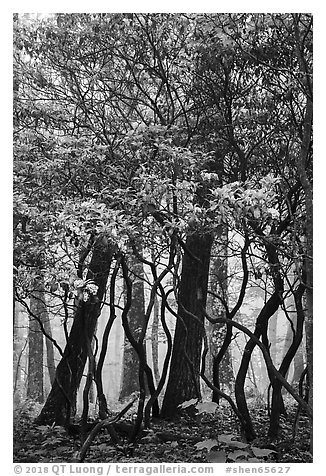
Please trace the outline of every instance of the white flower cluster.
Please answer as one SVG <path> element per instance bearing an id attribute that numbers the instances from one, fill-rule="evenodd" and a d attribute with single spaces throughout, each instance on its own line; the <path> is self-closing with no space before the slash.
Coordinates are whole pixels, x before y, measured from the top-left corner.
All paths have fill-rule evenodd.
<path id="1" fill-rule="evenodd" d="M 83 288 L 85 284 L 84 280 L 80 279 L 78 279 L 74 281 L 74 287 L 77 289 Z"/>
<path id="2" fill-rule="evenodd" d="M 85 289 L 88 293 L 92 295 L 96 295 L 98 288 L 98 287 L 94 282 L 90 282 L 86 284 Z"/>
<path id="3" fill-rule="evenodd" d="M 77 279 L 79 280 L 75 280 L 74 285 L 77 291 L 77 296 L 83 300 L 84 302 L 88 301 L 91 295 L 95 296 L 96 295 L 98 290 L 98 286 L 91 280 L 87 280 L 85 281 L 81 279 Z"/>

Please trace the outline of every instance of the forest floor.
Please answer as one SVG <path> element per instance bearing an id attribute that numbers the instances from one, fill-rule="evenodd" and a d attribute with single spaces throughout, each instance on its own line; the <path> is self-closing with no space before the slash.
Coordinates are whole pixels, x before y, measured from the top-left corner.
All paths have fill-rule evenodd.
<path id="1" fill-rule="evenodd" d="M 266 408 L 254 401 L 250 403 L 258 438 L 249 445 L 241 441 L 238 423 L 228 406 L 221 405 L 214 414 L 202 414 L 195 416 L 184 415 L 174 422 L 169 422 L 160 420 L 153 422 L 150 432 L 132 448 L 128 446 L 127 439 L 123 439 L 122 445 L 113 445 L 107 430 L 102 430 L 95 439 L 87 452 L 85 463 L 182 463 L 229 462 L 308 463 L 312 463 L 312 456 L 309 450 L 309 435 L 310 427 L 308 419 L 304 416 L 300 417 L 296 438 L 292 439 L 292 427 L 294 419 L 295 407 L 288 407 L 288 418 L 282 417 L 282 427 L 279 440 L 273 442 L 267 437 L 268 419 Z M 14 412 L 14 462 L 33 463 L 73 462 L 80 445 L 79 436 L 72 437 L 61 427 L 37 426 L 33 423 L 35 416 L 35 405 L 33 410 L 20 409 Z"/>

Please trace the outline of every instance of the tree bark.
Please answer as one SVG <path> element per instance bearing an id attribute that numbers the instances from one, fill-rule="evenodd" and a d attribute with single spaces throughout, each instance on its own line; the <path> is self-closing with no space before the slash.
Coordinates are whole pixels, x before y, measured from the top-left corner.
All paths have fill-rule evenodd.
<path id="1" fill-rule="evenodd" d="M 37 277 L 34 281 L 34 289 L 30 299 L 30 307 L 32 315 L 29 320 L 29 325 L 28 344 L 29 348 L 28 357 L 28 374 L 27 397 L 40 403 L 44 403 L 44 386 L 43 363 L 43 334 L 40 328 L 39 323 L 33 316 L 34 314 L 44 323 L 44 294 L 41 288 L 41 278 Z"/>
<path id="2" fill-rule="evenodd" d="M 23 371 L 24 366 L 21 362 L 25 360 L 24 353 L 28 343 L 28 337 L 24 336 L 24 330 L 26 327 L 24 323 L 23 311 L 20 302 L 15 302 L 14 309 L 14 318 L 13 341 L 13 362 L 14 366 L 13 379 L 14 404 L 18 404 L 22 401 L 24 394 L 24 378 L 25 374 Z"/>
<path id="3" fill-rule="evenodd" d="M 46 354 L 47 366 L 51 385 L 53 385 L 55 378 L 55 370 L 54 349 L 53 342 L 45 336 Z M 42 282 L 42 295 L 41 304 L 43 308 L 43 314 L 44 316 L 43 321 L 44 329 L 47 335 L 52 339 L 52 332 L 51 323 L 48 312 L 45 300 L 44 287 Z"/>
<path id="4" fill-rule="evenodd" d="M 284 357 L 279 369 L 280 374 L 285 377 L 289 369 L 291 363 L 295 355 L 302 340 L 304 320 L 304 312 L 302 306 L 302 298 L 305 288 L 302 283 L 294 293 L 297 312 L 297 321 L 295 333 L 293 337 L 292 343 L 285 356 Z M 272 394 L 272 401 L 270 419 L 270 424 L 268 434 L 272 439 L 276 439 L 279 435 L 280 423 L 279 424 L 283 402 L 281 390 L 282 390 L 282 384 L 275 376 L 272 380 L 273 393 Z"/>
<path id="5" fill-rule="evenodd" d="M 182 269 L 178 299 L 178 317 L 175 330 L 169 376 L 161 412 L 162 418 L 172 418 L 177 412 L 178 406 L 183 402 L 193 398 L 200 398 L 200 388 L 199 381 L 201 356 L 203 336 L 204 317 L 202 307 L 206 305 L 210 255 L 213 240 L 210 234 L 201 235 L 195 234 L 188 236 L 185 245 L 186 249 L 182 263 Z M 184 309 L 189 311 L 196 316 L 198 320 L 192 319 L 185 313 Z"/>
<path id="6" fill-rule="evenodd" d="M 109 337 L 113 324 L 116 318 L 115 296 L 116 282 L 117 277 L 120 265 L 120 261 L 117 258 L 115 266 L 110 279 L 110 293 L 109 300 L 110 312 L 108 320 L 105 326 L 102 338 L 102 344 L 95 373 L 95 381 L 96 385 L 98 402 L 99 406 L 99 419 L 105 419 L 108 415 L 108 410 L 106 397 L 104 392 L 103 383 L 103 369 L 108 347 Z"/>
<path id="7" fill-rule="evenodd" d="M 46 344 L 46 350 L 47 366 L 51 385 L 53 385 L 55 378 L 55 370 L 54 349 L 53 344 L 50 340 L 46 338 L 45 342 Z M 44 328 L 47 334 L 51 337 L 52 337 L 52 333 L 51 324 L 49 319 L 44 320 Z"/>
<path id="8" fill-rule="evenodd" d="M 291 383 L 292 386 L 298 386 L 300 381 L 301 376 L 304 371 L 305 367 L 304 360 L 304 355 L 303 344 L 301 344 L 298 349 L 294 357 L 293 363 L 294 365 L 293 366 L 294 370 Z"/>
<path id="9" fill-rule="evenodd" d="M 130 331 L 136 340 L 138 340 L 137 336 L 142 328 L 144 323 L 145 311 L 144 284 L 143 280 L 144 276 L 143 263 L 139 262 L 136 258 L 132 256 L 132 262 L 130 266 L 132 272 L 134 273 L 134 277 L 132 285 L 132 297 L 131 306 L 128 315 L 128 320 Z M 130 397 L 130 395 L 139 390 L 139 379 L 138 375 L 139 369 L 139 362 L 138 355 L 125 335 L 123 358 L 123 364 L 121 380 L 121 387 L 119 399 L 123 400 Z"/>
<path id="10" fill-rule="evenodd" d="M 212 376 L 213 385 L 217 388 L 229 392 L 234 382 L 234 378 L 230 350 L 230 346 L 224 348 L 222 354 L 217 350 L 222 348 L 226 338 L 230 342 L 227 336 L 228 332 L 225 328 L 224 324 L 214 324 L 208 323 L 209 329 L 209 351 L 208 355 L 211 360 Z M 210 274 L 210 288 L 213 293 L 222 297 L 224 302 L 228 305 L 228 300 L 227 296 L 228 286 L 227 280 L 228 276 L 228 234 L 227 227 L 224 225 L 218 229 L 215 239 L 214 256 L 212 260 Z M 212 296 L 208 298 L 208 304 L 209 314 L 220 317 L 227 317 L 225 306 L 218 300 Z M 220 397 L 219 392 L 213 391 L 212 398 L 213 402 L 219 403 Z"/>
<path id="11" fill-rule="evenodd" d="M 306 231 L 305 262 L 304 264 L 306 277 L 306 307 L 305 324 L 306 336 L 307 366 L 309 385 L 309 403 L 312 407 L 313 393 L 313 189 L 311 180 L 308 173 L 309 167 L 309 160 L 312 150 L 313 105 L 312 67 L 308 66 L 307 62 L 304 55 L 304 43 L 307 38 L 308 31 L 300 31 L 300 14 L 293 14 L 294 23 L 295 49 L 302 77 L 303 91 L 306 97 L 306 104 L 303 124 L 301 132 L 302 138 L 300 154 L 297 155 L 296 165 L 300 181 L 303 187 L 305 203 L 305 218 Z"/>
<path id="12" fill-rule="evenodd" d="M 70 413 L 75 405 L 77 390 L 82 377 L 87 358 L 87 344 L 85 336 L 92 340 L 95 332 L 97 320 L 101 312 L 101 304 L 105 291 L 114 249 L 105 236 L 100 236 L 95 242 L 92 256 L 87 275 L 87 279 L 92 279 L 98 287 L 97 298 L 93 298 L 88 302 L 79 301 L 75 312 L 74 319 L 63 356 L 56 370 L 56 378 L 46 402 L 40 414 L 36 420 L 38 424 L 53 424 L 64 425 L 69 423 Z"/>
<path id="13" fill-rule="evenodd" d="M 246 422 L 242 429 L 243 434 L 248 441 L 252 441 L 257 436 L 249 413 L 244 389 L 245 381 L 252 353 L 256 345 L 255 338 L 262 338 L 262 342 L 268 350 L 269 344 L 267 335 L 268 331 L 268 324 L 269 320 L 277 311 L 282 302 L 284 287 L 283 278 L 280 272 L 280 265 L 276 246 L 271 243 L 265 243 L 266 252 L 272 276 L 274 288 L 273 292 L 261 310 L 257 318 L 254 333 L 254 338 L 250 338 L 245 347 L 235 382 L 235 395 L 238 408 Z M 260 229 L 254 230 L 261 234 Z M 272 375 L 268 369 L 270 379 Z"/>
<path id="14" fill-rule="evenodd" d="M 256 433 L 254 429 L 247 405 L 244 389 L 244 385 L 252 353 L 257 343 L 253 339 L 249 339 L 245 347 L 240 366 L 235 381 L 235 395 L 238 409 L 244 418 L 246 422 L 245 426 L 242 429 L 247 440 L 251 441 L 256 438 Z M 258 316 L 254 333 L 255 337 L 260 338 L 262 334 L 263 330 L 267 328 L 268 320 L 277 310 L 280 304 L 279 292 L 274 292 L 261 311 Z"/>
<path id="15" fill-rule="evenodd" d="M 159 362 L 159 305 L 158 298 L 156 295 L 153 310 L 153 319 L 152 324 L 151 341 L 152 355 L 153 371 L 154 377 L 157 385 L 160 381 Z"/>

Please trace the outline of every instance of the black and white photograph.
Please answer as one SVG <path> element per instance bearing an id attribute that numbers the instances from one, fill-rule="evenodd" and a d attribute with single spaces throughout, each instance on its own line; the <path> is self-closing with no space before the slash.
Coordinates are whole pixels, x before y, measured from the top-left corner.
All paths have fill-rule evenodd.
<path id="1" fill-rule="evenodd" d="M 261 472 L 287 473 L 292 463 L 313 463 L 313 26 L 314 14 L 309 12 L 253 13 L 214 13 L 214 4 L 208 13 L 141 12 L 133 13 L 110 12 L 20 13 L 12 14 L 13 48 L 13 461 L 18 469 L 49 467 L 49 474 L 108 474 L 105 463 L 121 465 L 121 469 L 143 467 L 145 473 L 186 472 L 212 474 L 241 473 L 241 469 L 270 468 Z"/>

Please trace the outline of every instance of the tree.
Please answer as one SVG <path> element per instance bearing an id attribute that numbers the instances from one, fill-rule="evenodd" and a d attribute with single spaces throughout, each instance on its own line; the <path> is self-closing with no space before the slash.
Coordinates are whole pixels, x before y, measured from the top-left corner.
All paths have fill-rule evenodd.
<path id="1" fill-rule="evenodd" d="M 34 314 L 30 316 L 29 324 L 28 345 L 28 376 L 27 397 L 37 401 L 42 404 L 44 400 L 44 385 L 43 362 L 43 342 L 44 336 L 40 329 L 39 323 L 33 317 L 35 314 L 43 323 L 44 317 L 44 306 L 42 302 L 42 294 L 38 289 L 38 280 L 35 278 L 35 290 L 31 299 L 30 310 Z"/>
<path id="2" fill-rule="evenodd" d="M 209 111 L 215 111 L 209 115 L 220 120 L 225 117 L 229 119 L 225 134 L 221 133 L 219 138 L 223 137 L 229 145 L 228 151 L 233 149 L 238 160 L 238 167 L 233 168 L 233 176 L 238 173 L 242 181 L 253 170 L 265 173 L 272 171 L 278 173 L 284 181 L 284 198 L 288 208 L 288 213 L 278 231 L 288 235 L 292 227 L 301 226 L 301 210 L 300 187 L 298 181 L 296 160 L 289 148 L 290 142 L 284 140 L 283 132 L 287 130 L 290 138 L 291 122 L 298 131 L 301 127 L 302 88 L 297 80 L 305 61 L 297 61 L 298 43 L 294 17 L 290 15 L 212 15 L 206 17 L 202 25 L 210 25 L 212 42 L 202 60 L 206 66 L 205 81 L 201 89 L 211 98 Z M 309 68 L 311 19 L 309 15 L 301 18 L 300 25 L 303 42 L 298 49 L 306 58 L 305 75 L 310 78 Z M 244 393 L 240 388 L 244 384 L 242 366 L 238 382 L 242 381 L 240 386 L 236 385 L 236 393 L 240 410 L 245 416 L 246 412 L 243 399 Z M 214 47 L 222 41 L 224 52 L 215 63 L 210 55 Z M 240 95 L 246 88 L 241 89 L 242 79 L 248 75 L 249 86 L 245 97 Z M 221 82 L 215 71 L 221 71 L 220 78 L 225 78 L 223 91 L 218 93 L 218 87 Z M 279 35 L 281 30 L 288 40 L 286 46 Z M 263 332 L 263 339 L 267 345 L 267 328 Z M 295 174 L 289 174 L 290 163 Z M 300 144 L 301 140 L 298 136 L 295 148 Z M 278 105 L 272 111 L 270 107 L 273 103 Z M 247 116 L 244 128 L 241 120 Z M 247 437 L 253 437 L 249 429 Z M 252 142 L 247 140 L 253 133 Z M 279 244 L 274 249 L 279 253 Z M 290 95 L 287 87 L 291 83 Z M 282 104 L 286 105 L 281 109 L 277 108 Z M 232 172 L 228 166 L 223 169 Z M 279 157 L 284 157 L 284 161 L 280 162 Z M 281 132 L 280 123 L 285 128 Z M 299 75 L 294 78 L 293 71 Z M 254 234 L 259 231 L 253 227 Z M 265 162 L 260 161 L 264 156 Z"/>
<path id="3" fill-rule="evenodd" d="M 214 293 L 211 297 L 211 310 L 209 311 L 211 315 L 220 315 L 226 318 L 226 310 L 222 303 L 213 297 L 217 295 L 221 296 L 224 302 L 228 303 L 228 254 L 228 233 L 226 227 L 221 226 L 217 233 L 215 250 L 215 255 L 212 261 L 211 278 L 211 291 Z M 212 381 L 214 386 L 223 390 L 229 389 L 229 391 L 233 388 L 234 378 L 232 366 L 232 360 L 230 348 L 225 348 L 225 354 L 223 347 L 223 340 L 225 343 L 224 326 L 213 325 L 211 331 L 212 374 Z M 220 403 L 220 396 L 215 392 L 213 392 L 212 402 Z"/>
<path id="4" fill-rule="evenodd" d="M 112 247 L 105 236 L 100 236 L 94 241 L 92 258 L 90 262 L 86 280 L 90 280 L 96 285 L 94 290 L 89 285 L 85 284 L 83 296 L 77 304 L 75 312 L 74 319 L 65 349 L 60 362 L 56 370 L 56 378 L 46 402 L 38 418 L 38 422 L 44 424 L 50 424 L 54 422 L 60 425 L 69 423 L 71 412 L 74 410 L 77 391 L 89 353 L 89 348 L 93 338 L 96 327 L 97 320 L 100 314 L 101 304 L 106 288 L 107 279 L 108 279 L 113 252 Z"/>
<path id="5" fill-rule="evenodd" d="M 151 345 L 153 365 L 153 371 L 155 378 L 156 383 L 158 383 L 160 379 L 159 364 L 159 304 L 157 296 L 155 299 L 153 313 L 152 327 L 151 338 Z"/>
<path id="6" fill-rule="evenodd" d="M 175 415 L 177 407 L 183 402 L 192 398 L 200 398 L 199 375 L 199 370 L 204 322 L 202 309 L 206 304 L 210 255 L 212 240 L 211 235 L 199 236 L 195 234 L 188 236 L 185 244 L 186 250 L 183 258 L 181 279 L 177 297 L 178 301 L 178 318 L 174 337 L 169 378 L 161 412 L 162 417 L 170 417 Z M 191 312 L 197 319 L 190 319 L 187 311 Z"/>
<path id="7" fill-rule="evenodd" d="M 303 119 L 301 131 L 301 145 L 300 152 L 297 156 L 296 164 L 299 177 L 304 193 L 306 220 L 306 242 L 304 252 L 305 280 L 306 288 L 307 311 L 306 316 L 306 332 L 307 350 L 308 370 L 310 391 L 309 395 L 310 401 L 312 404 L 313 386 L 313 355 L 312 351 L 313 347 L 313 334 L 312 330 L 313 322 L 313 267 L 312 263 L 313 255 L 313 194 L 311 178 L 311 173 L 312 133 L 313 111 L 312 84 L 312 17 L 298 14 L 293 16 L 293 25 L 295 40 L 295 50 L 302 79 L 301 78 L 302 91 L 305 97 L 305 102 Z"/>
<path id="8" fill-rule="evenodd" d="M 57 305 L 62 319 L 65 346 L 53 385 L 39 421 L 67 424 L 73 410 L 76 392 L 88 358 L 86 382 L 83 392 L 82 428 L 85 435 L 92 380 L 96 383 L 100 405 L 99 418 L 107 418 L 107 406 L 102 379 L 103 364 L 108 352 L 108 340 L 114 320 L 121 315 L 125 335 L 137 357 L 137 384 L 140 390 L 135 428 L 130 440 L 134 441 L 143 421 L 149 426 L 151 412 L 158 416 L 158 398 L 168 377 L 161 415 L 172 418 L 181 402 L 200 397 L 200 377 L 214 393 L 214 398 L 225 398 L 233 408 L 248 440 L 256 436 L 244 385 L 256 346 L 263 352 L 272 392 L 273 435 L 277 433 L 283 386 L 303 405 L 284 377 L 298 349 L 302 325 L 300 299 L 297 304 L 298 321 L 291 349 L 277 370 L 270 359 L 271 320 L 285 300 L 285 293 L 301 294 L 303 285 L 310 311 L 311 239 L 305 238 L 311 224 L 304 213 L 311 208 L 311 178 L 310 15 L 228 14 L 195 15 L 145 14 L 58 14 L 41 21 L 17 20 L 15 30 L 15 234 L 16 298 L 27 305 L 34 279 L 43 271 L 47 306 Z M 159 316 L 167 344 L 160 378 L 156 383 L 144 349 L 156 300 L 160 308 Z M 214 240 L 236 263 L 241 278 L 232 289 L 232 274 L 221 252 L 217 265 L 221 283 L 214 296 L 221 308 L 220 317 L 214 320 L 207 311 L 207 294 L 212 264 L 211 248 Z M 221 371 L 233 342 L 235 328 L 248 335 L 235 383 L 235 401 L 221 390 Z M 257 312 L 254 333 L 239 323 L 239 312 L 248 295 L 249 286 L 262 286 L 265 302 Z M 205 375 L 205 356 L 208 348 L 204 319 L 224 331 L 216 356 L 213 383 Z M 95 342 L 96 323 L 103 305 L 109 308 L 100 349 Z M 116 298 L 118 272 L 122 271 L 127 300 L 122 307 Z M 138 290 L 135 274 L 146 281 L 150 295 L 147 303 L 139 286 L 141 298 L 135 303 Z M 166 321 L 167 311 L 175 318 L 174 338 Z M 309 323 L 307 329 L 307 353 L 311 352 Z M 41 330 L 56 345 L 42 323 Z M 146 403 L 146 381 L 151 395 Z M 133 326 L 136 306 L 139 321 Z M 146 277 L 140 270 L 146 265 Z"/>
<path id="9" fill-rule="evenodd" d="M 144 274 L 142 263 L 137 262 L 134 257 L 130 257 L 133 260 L 131 268 L 135 276 L 133 285 L 132 302 L 128 317 L 130 330 L 135 338 L 140 331 L 144 320 L 145 312 L 145 308 L 144 285 L 143 286 Z M 121 382 L 120 399 L 123 400 L 139 390 L 138 371 L 139 363 L 137 354 L 126 337 L 125 336 L 123 359 L 123 368 L 121 378 Z"/>

